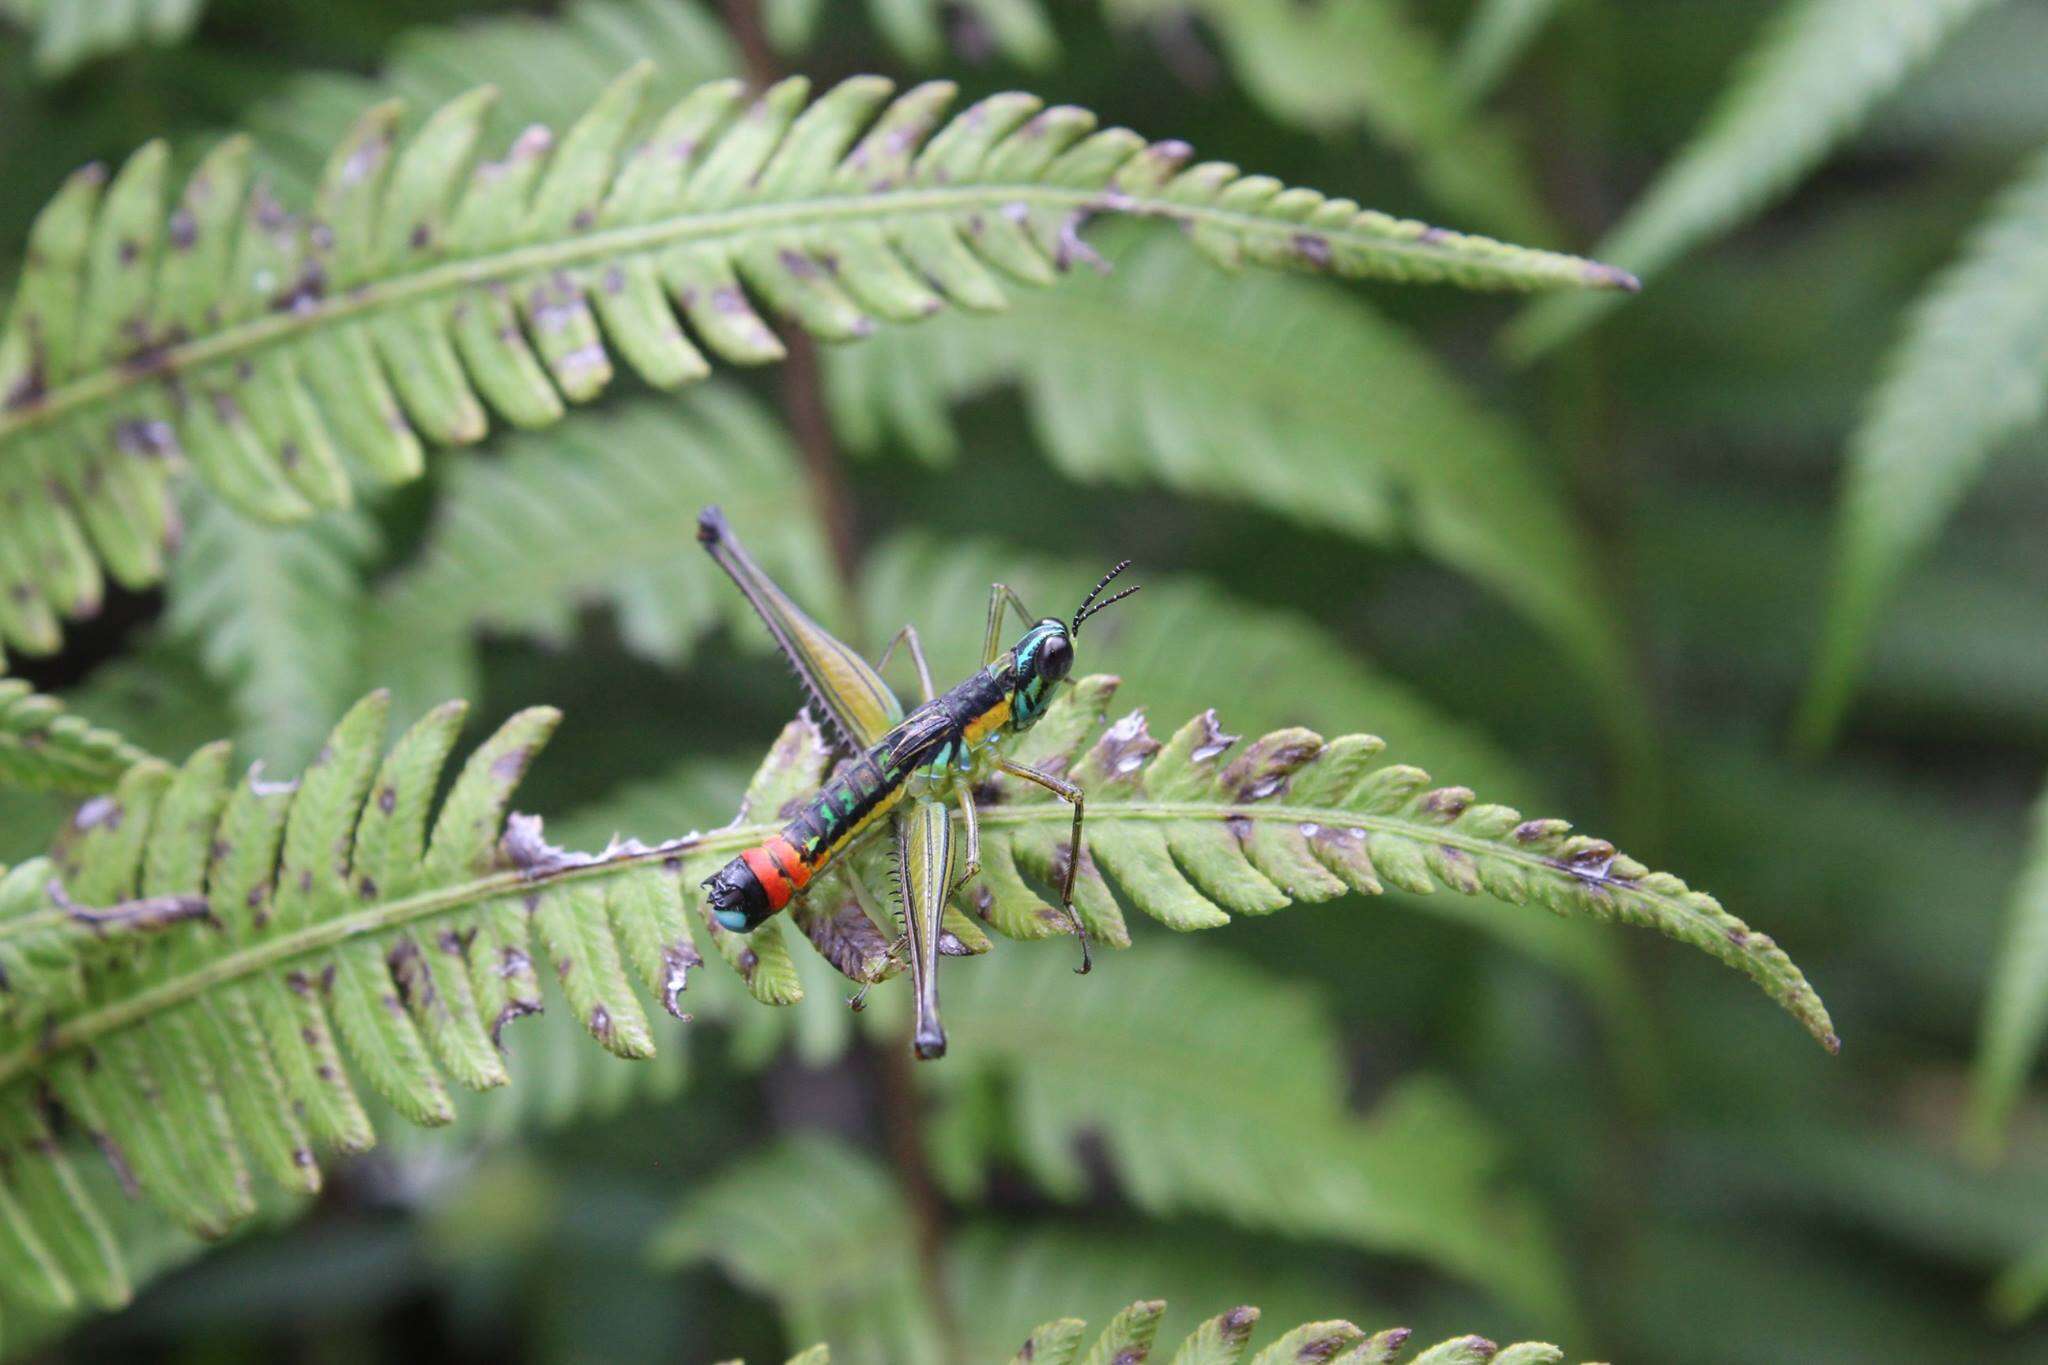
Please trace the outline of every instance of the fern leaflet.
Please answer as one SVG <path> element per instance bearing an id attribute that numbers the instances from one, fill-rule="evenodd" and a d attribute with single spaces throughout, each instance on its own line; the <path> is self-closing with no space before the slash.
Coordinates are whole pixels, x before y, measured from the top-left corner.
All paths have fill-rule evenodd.
<path id="1" fill-rule="evenodd" d="M 1832 588 L 1824 633 L 1797 725 L 1799 741 L 1814 749 L 1827 743 L 1839 727 L 1881 609 L 1909 567 L 1925 552 L 2000 442 L 2039 421 L 2048 407 L 2048 149 L 2030 163 L 1976 231 L 1959 259 L 1928 289 L 1888 362 L 1888 373 L 1850 442 L 1838 523 Z"/>
<path id="2" fill-rule="evenodd" d="M 1760 212 L 1792 188 L 1862 125 L 1874 106 L 1901 85 L 1958 26 L 1999 0 L 1788 0 L 1768 25 L 1692 140 L 1601 244 L 1600 252 L 1639 275 L 1648 276 Z M 1525 310 L 1505 335 L 1506 348 L 1518 361 L 1534 361 L 1607 313 L 1597 301 L 1559 301 Z"/>
<path id="3" fill-rule="evenodd" d="M 617 80 L 560 141 L 531 129 L 499 160 L 472 167 L 492 93 L 481 89 L 442 106 L 400 149 L 394 104 L 370 109 L 331 156 L 309 219 L 288 212 L 250 171 L 250 144 L 232 139 L 203 159 L 166 224 L 160 211 L 168 151 L 149 144 L 110 181 L 97 167 L 78 173 L 39 218 L 0 352 L 0 538 L 38 548 L 6 571 L 0 592 L 35 603 L 31 628 L 6 632 L 24 649 L 51 648 L 57 612 L 87 610 L 99 595 L 101 563 L 122 583 L 149 583 L 161 574 L 169 468 L 186 459 L 235 507 L 264 519 L 290 519 L 349 502 L 343 452 L 385 480 L 415 476 L 424 445 L 470 443 L 485 434 L 487 405 L 515 425 L 544 425 L 609 384 L 613 346 L 650 383 L 673 387 L 709 373 L 703 347 L 737 364 L 773 361 L 784 353 L 748 290 L 823 339 L 848 339 L 948 307 L 999 308 L 1008 298 L 992 269 L 1042 284 L 1086 250 L 1077 232 L 1102 212 L 1173 220 L 1218 262 L 1489 288 L 1618 285 L 1627 277 L 1585 261 L 1430 229 L 1213 162 L 1183 168 L 1188 148 L 1096 126 L 1092 115 L 1020 94 L 996 95 L 945 121 L 953 87 L 927 83 L 892 99 L 888 81 L 860 76 L 810 102 L 808 81 L 792 77 L 750 103 L 734 81 L 703 86 L 651 121 L 642 115 L 646 66 Z"/>
<path id="4" fill-rule="evenodd" d="M 113 786 L 128 768 L 145 759 L 145 753 L 119 736 L 68 712 L 62 701 L 37 693 L 22 681 L 0 678 L 0 786 L 77 793 L 101 792 Z"/>

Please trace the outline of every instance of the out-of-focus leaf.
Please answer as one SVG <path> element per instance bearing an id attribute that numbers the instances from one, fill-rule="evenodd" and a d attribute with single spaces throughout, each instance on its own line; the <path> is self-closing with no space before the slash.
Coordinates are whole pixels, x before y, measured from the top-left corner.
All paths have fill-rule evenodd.
<path id="1" fill-rule="evenodd" d="M 1280 1333 L 1263 1326 L 1261 1310 L 1241 1304 L 1248 1290 L 1271 1286 L 1261 1299 L 1289 1305 L 1314 1296 L 1321 1272 L 1303 1257 L 1279 1253 L 1292 1275 L 1275 1274 L 1273 1257 L 1254 1258 L 1225 1243 L 1192 1257 L 1186 1237 L 1078 1236 L 972 1227 L 939 1248 L 944 1278 L 930 1279 L 899 1186 L 871 1159 L 821 1135 L 799 1135 L 737 1165 L 690 1195 L 652 1246 L 661 1264 L 714 1261 L 732 1280 L 775 1301 L 790 1337 L 799 1341 L 830 1337 L 833 1361 L 898 1365 L 933 1365 L 957 1359 L 1038 1361 L 1043 1365 L 1144 1359 L 1161 1335 L 1167 1304 L 1154 1299 L 1132 1303 L 1091 1332 L 1080 1318 L 1044 1320 L 1051 1301 L 1085 1309 L 1117 1299 L 1130 1279 L 1154 1274 L 1190 1301 L 1183 1320 L 1192 1330 L 1174 1360 L 1227 1363 L 1244 1359 L 1259 1338 L 1261 1365 L 1340 1358 L 1362 1362 L 1405 1359 L 1406 1328 L 1371 1335 L 1339 1319 Z M 1471 1336 L 1415 1358 L 1435 1362 L 1485 1362 L 1500 1348 Z M 1521 1362 L 1557 1362 L 1561 1354 L 1533 1343 L 1509 1348 L 1503 1358 Z M 940 1303 L 952 1295 L 951 1329 L 940 1326 Z M 1192 1315 L 1225 1309 L 1206 1323 Z"/>
<path id="2" fill-rule="evenodd" d="M 487 117 L 491 138 L 504 144 L 532 123 L 559 130 L 571 126 L 621 70 L 652 58 L 648 97 L 651 103 L 674 102 L 703 82 L 741 74 L 742 63 L 726 29 L 700 0 L 576 0 L 551 16 L 523 14 L 471 17 L 457 23 L 412 28 L 396 41 L 376 78 L 315 70 L 293 76 L 280 90 L 255 103 L 245 121 L 258 143 L 258 157 L 284 188 L 311 195 L 332 148 L 340 143 L 365 107 L 394 95 L 418 110 L 436 107 L 478 86 L 491 85 L 500 95 Z"/>
<path id="3" fill-rule="evenodd" d="M 115 733 L 68 711 L 60 700 L 35 692 L 26 682 L 0 678 L 0 786 L 81 794 L 110 789 L 128 768 L 147 757 L 142 750 Z"/>
<path id="4" fill-rule="evenodd" d="M 374 551 L 377 535 L 360 513 L 341 512 L 300 528 L 278 528 L 243 519 L 210 497 L 186 497 L 188 533 L 168 583 L 167 625 L 173 636 L 185 642 L 232 698 L 238 718 L 237 737 L 245 754 L 291 772 L 309 761 L 331 721 L 356 696 L 360 679 L 365 565 Z"/>
<path id="5" fill-rule="evenodd" d="M 1604 715 L 1634 743 L 1643 724 L 1639 692 L 1582 528 L 1559 496 L 1540 452 L 1513 424 L 1484 406 L 1405 332 L 1355 302 L 1278 279 L 1217 281 L 1178 244 L 1158 241 L 1130 254 L 1107 279 L 1075 282 L 1056 297 L 1022 299 L 1000 319 L 953 319 L 885 331 L 864 346 L 833 353 L 828 374 L 838 425 L 856 445 L 871 447 L 898 433 L 927 458 L 947 458 L 957 449 L 947 406 L 1005 383 L 1018 383 L 1049 456 L 1071 475 L 1091 481 L 1157 480 L 1184 492 L 1254 503 L 1308 524 L 1379 542 L 1406 539 L 1482 583 L 1540 624 L 1596 688 Z"/>
<path id="6" fill-rule="evenodd" d="M 1062 1200 L 1083 1200 L 1091 1188 L 1080 1139 L 1093 1137 L 1130 1200 L 1156 1218 L 1204 1214 L 1246 1228 L 1414 1256 L 1484 1286 L 1540 1321 L 1558 1321 L 1570 1311 L 1554 1248 L 1531 1200 L 1500 1188 L 1501 1137 L 1444 1086 L 1423 1079 L 1400 1088 L 1363 1119 L 1349 1112 L 1336 1039 L 1315 998 L 1275 976 L 1179 945 L 1152 942 L 1141 952 L 1106 963 L 1093 979 L 1079 979 L 1049 955 L 1008 952 L 963 967 L 948 978 L 947 1015 L 955 1044 L 946 1066 L 928 1069 L 941 1092 L 957 1094 L 993 1076 L 1008 1097 L 995 1158 L 1012 1156 Z"/>
<path id="7" fill-rule="evenodd" d="M 2004 940 L 2000 946 L 1985 1004 L 1974 1084 L 1973 1137 L 1981 1149 L 1994 1150 L 2003 1145 L 2003 1135 L 2012 1110 L 2037 1059 L 2044 1031 L 2048 1031 L 2048 794 L 2037 807 L 2035 837 L 2025 865 L 2013 890 Z"/>
<path id="8" fill-rule="evenodd" d="M 36 69 L 45 79 L 59 78 L 98 57 L 141 45 L 170 46 L 184 41 L 203 13 L 204 0 L 0 0 L 0 17 L 26 28 L 33 36 L 33 58 Z"/>
<path id="9" fill-rule="evenodd" d="M 1028 68 L 1047 68 L 1058 54 L 1057 36 L 1042 0 L 867 0 L 866 15 L 890 47 L 907 62 L 927 69 L 994 54 Z M 814 39 L 816 27 L 827 8 L 818 0 L 764 0 L 763 24 L 774 46 L 795 58 Z"/>
<path id="10" fill-rule="evenodd" d="M 1465 28 L 1456 54 L 1453 77 L 1464 97 L 1475 101 L 1484 99 L 1559 11 L 1563 0 L 1483 0 Z"/>
<path id="11" fill-rule="evenodd" d="M 1960 259 L 1925 294 L 1848 449 L 1828 613 L 1812 678 L 1797 723 L 1797 739 L 1810 750 L 1826 743 L 1841 725 L 1878 615 L 1898 582 L 1935 537 L 1999 442 L 2038 422 L 2048 405 L 2048 151 L 2033 161 L 1977 230 Z"/>
<path id="12" fill-rule="evenodd" d="M 789 439 L 758 402 L 734 386 L 714 383 L 674 401 L 638 400 L 592 416 L 578 427 L 510 438 L 497 458 L 463 463 L 448 471 L 421 551 L 376 591 L 365 643 L 367 676 L 394 691 L 406 716 L 443 696 L 476 694 L 475 651 L 479 633 L 511 634 L 562 647 L 574 637 L 579 612 L 601 602 L 613 606 L 627 647 L 663 663 L 684 663 L 701 633 L 718 620 L 743 621 L 745 604 L 712 572 L 691 531 L 698 509 L 721 502 L 761 545 L 761 553 L 797 594 L 826 610 L 834 601 L 824 545 L 814 518 L 789 513 L 807 496 Z"/>
<path id="13" fill-rule="evenodd" d="M 1598 248 L 1605 258 L 1645 279 L 1763 210 L 1799 182 L 1860 127 L 1873 108 L 1931 56 L 1952 31 L 1999 0 L 1787 0 L 1766 27 L 1694 137 Z M 1561 300 L 1527 309 L 1504 337 L 1508 353 L 1525 362 L 1540 357 L 1610 311 L 1600 300 Z"/>

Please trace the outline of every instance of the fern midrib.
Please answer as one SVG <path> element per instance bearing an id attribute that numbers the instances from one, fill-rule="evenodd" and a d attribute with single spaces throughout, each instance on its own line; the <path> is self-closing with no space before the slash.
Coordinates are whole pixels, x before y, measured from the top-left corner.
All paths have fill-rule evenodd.
<path id="1" fill-rule="evenodd" d="M 571 865 L 537 876 L 512 870 L 378 904 L 318 922 L 217 958 L 201 967 L 54 1026 L 33 1043 L 0 1055 L 0 1092 L 44 1059 L 193 1000 L 210 989 L 361 935 L 373 934 L 502 896 L 537 890 L 578 879 L 607 877 L 650 862 L 680 856 L 739 852 L 781 829 L 779 824 L 739 825 L 598 862 Z M 1655 901 L 1689 918 L 1704 919 L 1697 910 L 1632 883 L 1563 869 L 1550 860 L 1459 832 L 1328 807 L 1256 806 L 1214 803 L 1090 802 L 1090 821 L 1215 821 L 1228 815 L 1260 822 L 1315 823 L 1326 827 L 1362 829 L 1514 863 L 1545 876 L 1567 877 Z M 983 827 L 1051 822 L 1064 825 L 1072 818 L 1066 805 L 1047 802 L 993 807 L 978 812 Z M 0 938 L 64 920 L 62 909 L 48 909 L 0 923 Z"/>
<path id="2" fill-rule="evenodd" d="M 1146 195 L 1021 183 L 936 187 L 743 206 L 582 233 L 568 238 L 466 257 L 360 285 L 303 309 L 271 312 L 206 336 L 150 352 L 146 367 L 122 360 L 51 388 L 36 401 L 0 413 L 0 441 L 113 398 L 134 386 L 279 344 L 326 325 L 471 286 L 587 263 L 619 259 L 688 241 L 741 237 L 828 222 L 958 213 L 972 208 L 1021 202 L 1072 209 L 1108 209 L 1140 217 L 1164 216 L 1206 223 L 1244 236 L 1307 232 L 1376 251 L 1456 267 L 1458 255 L 1423 240 L 1404 241 L 1347 227 L 1317 227 Z"/>

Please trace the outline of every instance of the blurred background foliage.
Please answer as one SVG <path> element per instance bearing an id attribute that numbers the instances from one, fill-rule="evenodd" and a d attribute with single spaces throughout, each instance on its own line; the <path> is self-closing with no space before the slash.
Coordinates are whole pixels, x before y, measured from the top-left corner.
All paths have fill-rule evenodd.
<path id="1" fill-rule="evenodd" d="M 1566 812 L 1773 932 L 1828 997 L 1848 1050 L 1831 1063 L 1733 977 L 1663 943 L 1453 897 L 1344 901 L 1181 941 L 1152 925 L 1084 981 L 1035 948 L 949 965 L 953 1056 L 912 1071 L 896 987 L 856 1026 L 827 982 L 782 1014 L 705 999 L 657 1064 L 615 1063 L 552 1014 L 514 1034 L 515 1083 L 436 1135 L 395 1125 L 323 1195 L 204 1255 L 142 1209 L 122 1234 L 143 1287 L 123 1313 L 9 1333 L 49 1359 L 611 1359 L 776 1353 L 830 1337 L 840 1359 L 907 1360 L 1009 1346 L 1036 1322 L 1168 1297 L 1169 1335 L 1241 1301 L 1283 1324 L 1319 1317 L 1562 1341 L 1579 1354 L 1648 1361 L 2048 1358 L 2048 1114 L 2029 1080 L 2048 990 L 2048 832 L 2029 832 L 2048 752 L 2047 198 L 2040 0 L 1102 0 L 486 3 L 482 0 L 5 0 L 0 3 L 0 279 L 12 280 L 31 218 L 73 167 L 166 135 L 182 164 L 237 127 L 286 196 L 301 195 L 352 115 L 390 93 L 420 109 L 480 82 L 502 87 L 495 136 L 569 120 L 627 63 L 651 57 L 665 95 L 723 73 L 949 75 L 971 96 L 1015 86 L 1374 207 L 1606 258 L 1646 276 L 1640 298 L 1535 301 L 1215 273 L 1161 233 L 1104 234 L 1114 272 L 1019 299 L 1006 319 L 951 317 L 664 397 L 624 377 L 593 412 L 429 460 L 425 479 L 305 527 L 253 527 L 194 489 L 167 585 L 111 598 L 53 657 L 11 659 L 13 671 L 160 754 L 232 733 L 250 754 L 295 767 L 364 685 L 392 686 L 405 713 L 466 693 L 486 726 L 528 702 L 561 704 L 569 720 L 521 799 L 581 846 L 721 822 L 795 694 L 689 540 L 694 507 L 718 498 L 803 598 L 869 645 L 914 618 L 946 674 L 965 666 L 991 576 L 1060 602 L 1082 567 L 1133 555 L 1152 590 L 1094 634 L 1088 657 L 1164 720 L 1215 704 L 1235 731 L 1289 724 L 1386 735 L 1394 754 L 1492 798 Z M 61 807 L 11 794 L 0 808 L 0 859 L 40 849 Z"/>

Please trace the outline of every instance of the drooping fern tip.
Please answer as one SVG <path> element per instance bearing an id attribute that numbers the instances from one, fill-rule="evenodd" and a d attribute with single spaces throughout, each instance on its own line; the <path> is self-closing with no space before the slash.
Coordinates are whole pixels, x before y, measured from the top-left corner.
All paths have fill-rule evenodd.
<path id="1" fill-rule="evenodd" d="M 34 653 L 58 646 L 61 619 L 95 610 L 107 575 L 131 587 L 158 580 L 172 526 L 165 480 L 187 465 L 242 512 L 287 521 L 349 503 L 351 465 L 387 482 L 417 476 L 425 447 L 478 441 L 494 413 L 516 426 L 544 425 L 608 387 L 618 358 L 663 388 L 702 379 L 712 363 L 768 364 L 785 350 L 757 303 L 824 340 L 848 340 L 948 309 L 1001 310 L 1011 281 L 1046 285 L 1091 253 L 1081 233 L 1104 213 L 1174 222 L 1217 263 L 1483 289 L 1634 288 L 1632 276 L 1598 263 L 1443 230 L 1215 162 L 1191 163 L 1188 145 L 1097 126 L 1094 114 L 1020 93 L 997 94 L 948 119 L 955 88 L 935 81 L 899 93 L 881 77 L 852 77 L 813 100 L 809 81 L 792 77 L 751 98 L 736 80 L 706 84 L 663 111 L 645 109 L 646 66 L 625 73 L 559 138 L 531 128 L 494 159 L 483 158 L 489 88 L 447 102 L 403 141 L 395 102 L 368 109 L 333 152 L 308 211 L 287 207 L 256 174 L 249 139 L 232 137 L 202 159 L 165 215 L 170 156 L 162 142 L 145 145 L 113 176 L 95 166 L 73 176 L 37 218 L 0 346 L 0 543 L 22 551 L 0 555 L 0 641 Z"/>

